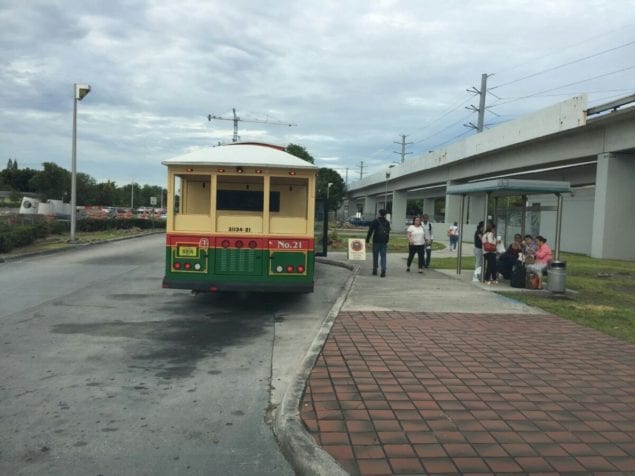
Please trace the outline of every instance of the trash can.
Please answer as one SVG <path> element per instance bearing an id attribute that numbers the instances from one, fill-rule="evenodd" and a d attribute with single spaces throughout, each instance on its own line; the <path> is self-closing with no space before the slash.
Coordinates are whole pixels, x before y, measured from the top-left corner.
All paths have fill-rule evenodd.
<path id="1" fill-rule="evenodd" d="M 553 261 L 550 265 L 548 272 L 548 288 L 551 292 L 558 293 L 564 293 L 566 288 L 565 289 L 566 267 L 566 262 L 562 261 Z"/>

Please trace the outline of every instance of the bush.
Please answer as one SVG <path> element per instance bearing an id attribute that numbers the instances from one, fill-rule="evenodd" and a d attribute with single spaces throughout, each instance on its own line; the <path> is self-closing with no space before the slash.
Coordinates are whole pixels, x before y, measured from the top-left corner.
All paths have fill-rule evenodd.
<path id="1" fill-rule="evenodd" d="M 54 234 L 58 235 L 63 233 L 70 229 L 70 226 L 68 222 L 67 222 L 56 220 L 49 222 L 49 230 L 50 234 Z"/>
<path id="2" fill-rule="evenodd" d="M 150 229 L 154 228 L 161 229 L 165 228 L 165 221 L 152 220 L 139 218 L 121 219 L 98 219 L 88 218 L 77 221 L 76 229 L 79 231 L 88 232 L 92 232 L 119 229 L 130 229 L 134 228 L 145 229 Z"/>
<path id="3" fill-rule="evenodd" d="M 21 224 L 14 218 L 0 221 L 0 253 L 7 253 L 18 247 L 30 245 L 37 239 L 45 238 L 51 234 L 61 234 L 69 230 L 69 222 L 55 220 L 49 221 L 42 219 L 35 219 L 31 217 L 29 222 Z M 76 224 L 76 230 L 84 232 L 94 232 L 121 229 L 130 229 L 134 228 L 143 229 L 165 229 L 166 221 L 136 218 L 126 219 L 96 219 L 89 218 L 78 220 Z"/>
<path id="4" fill-rule="evenodd" d="M 10 252 L 13 248 L 13 243 L 10 236 L 8 232 L 0 232 L 0 253 L 6 253 Z"/>
<path id="5" fill-rule="evenodd" d="M 0 252 L 4 253 L 9 252 L 14 248 L 19 247 L 26 246 L 34 242 L 37 236 L 35 227 L 29 226 L 17 226 L 0 234 Z"/>

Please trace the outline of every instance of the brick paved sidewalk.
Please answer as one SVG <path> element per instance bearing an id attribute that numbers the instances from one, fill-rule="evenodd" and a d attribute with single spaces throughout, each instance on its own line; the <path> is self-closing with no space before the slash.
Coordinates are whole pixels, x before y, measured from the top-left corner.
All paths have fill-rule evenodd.
<path id="1" fill-rule="evenodd" d="M 308 381 L 300 410 L 303 422 L 319 444 L 350 474 L 475 473 L 520 473 L 613 472 L 619 474 L 635 474 L 635 346 L 553 316 L 391 312 L 362 312 L 340 312 Z"/>

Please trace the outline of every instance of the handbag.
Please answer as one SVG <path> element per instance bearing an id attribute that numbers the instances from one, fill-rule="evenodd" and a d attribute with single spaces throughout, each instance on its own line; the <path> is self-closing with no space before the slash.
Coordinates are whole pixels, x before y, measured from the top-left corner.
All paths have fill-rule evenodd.
<path id="1" fill-rule="evenodd" d="M 483 244 L 483 248 L 485 252 L 496 252 L 496 244 L 495 244 L 485 241 Z"/>

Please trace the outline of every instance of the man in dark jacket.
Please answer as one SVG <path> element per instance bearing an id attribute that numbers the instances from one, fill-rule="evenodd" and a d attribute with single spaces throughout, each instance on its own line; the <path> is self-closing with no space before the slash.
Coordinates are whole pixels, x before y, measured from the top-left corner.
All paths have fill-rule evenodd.
<path id="1" fill-rule="evenodd" d="M 390 224 L 386 219 L 386 209 L 381 209 L 377 218 L 370 223 L 368 233 L 366 239 L 366 243 L 369 243 L 372 236 L 373 244 L 372 248 L 373 254 L 373 269 L 372 274 L 377 275 L 379 257 L 381 262 L 381 277 L 386 277 L 386 264 L 387 260 L 386 256 L 387 248 L 387 244 L 389 240 L 390 228 Z"/>

